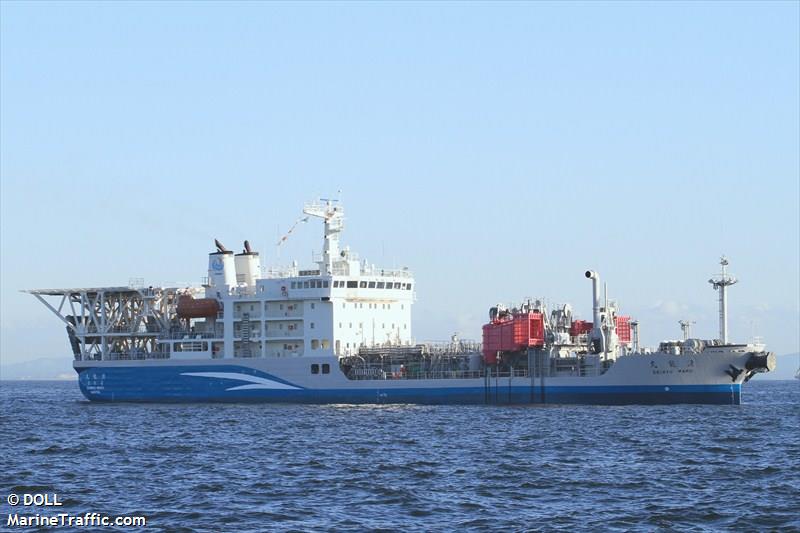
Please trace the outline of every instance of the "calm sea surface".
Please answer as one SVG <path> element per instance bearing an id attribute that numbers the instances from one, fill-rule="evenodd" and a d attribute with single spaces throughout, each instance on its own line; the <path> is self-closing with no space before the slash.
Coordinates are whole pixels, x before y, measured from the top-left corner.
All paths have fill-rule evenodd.
<path id="1" fill-rule="evenodd" d="M 513 407 L 218 405 L 90 404 L 82 398 L 75 382 L 0 382 L 0 487 L 3 531 L 11 508 L 6 502 L 8 493 L 57 493 L 64 504 L 57 512 L 147 516 L 147 531 L 405 530 L 768 530 L 800 531 L 800 382 L 749 382 L 742 406 Z M 27 513 L 49 514 L 42 508 Z"/>

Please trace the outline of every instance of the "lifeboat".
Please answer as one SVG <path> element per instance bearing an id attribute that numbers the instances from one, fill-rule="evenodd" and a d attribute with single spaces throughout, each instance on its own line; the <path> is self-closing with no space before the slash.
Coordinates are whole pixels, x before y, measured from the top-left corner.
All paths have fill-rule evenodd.
<path id="1" fill-rule="evenodd" d="M 220 309 L 219 302 L 213 298 L 204 298 L 196 299 L 189 295 L 184 295 L 179 298 L 177 306 L 177 314 L 179 318 L 211 318 L 216 316 Z"/>

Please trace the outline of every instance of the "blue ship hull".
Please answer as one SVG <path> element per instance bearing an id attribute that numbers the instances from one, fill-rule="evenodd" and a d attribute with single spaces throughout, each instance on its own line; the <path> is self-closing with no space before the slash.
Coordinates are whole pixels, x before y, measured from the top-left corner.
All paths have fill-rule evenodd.
<path id="1" fill-rule="evenodd" d="M 427 404 L 582 404 L 605 405 L 642 404 L 717 404 L 738 405 L 741 401 L 741 383 L 690 385 L 583 385 L 562 386 L 555 384 L 542 386 L 497 384 L 494 380 L 449 380 L 449 386 L 443 387 L 420 379 L 401 382 L 354 382 L 361 386 L 326 388 L 304 387 L 256 369 L 238 365 L 166 365 L 154 367 L 125 366 L 78 368 L 80 389 L 88 400 L 104 402 L 257 402 L 323 404 L 381 404 L 404 403 Z"/>

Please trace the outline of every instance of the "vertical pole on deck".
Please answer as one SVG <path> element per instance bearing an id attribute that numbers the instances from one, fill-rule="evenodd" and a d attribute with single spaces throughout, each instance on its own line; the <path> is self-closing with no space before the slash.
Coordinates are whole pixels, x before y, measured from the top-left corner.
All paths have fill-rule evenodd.
<path id="1" fill-rule="evenodd" d="M 530 403 L 535 403 L 535 399 L 534 384 L 535 386 L 534 377 L 533 364 L 531 350 L 529 346 L 527 350 L 528 370 L 530 382 L 530 393 L 529 397 L 530 399 Z"/>

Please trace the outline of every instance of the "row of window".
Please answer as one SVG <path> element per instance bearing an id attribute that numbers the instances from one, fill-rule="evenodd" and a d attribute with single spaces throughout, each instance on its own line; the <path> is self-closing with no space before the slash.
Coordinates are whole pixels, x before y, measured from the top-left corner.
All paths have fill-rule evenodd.
<path id="1" fill-rule="evenodd" d="M 311 350 L 325 349 L 324 350 L 330 349 L 330 340 L 326 339 L 318 340 L 320 339 L 312 339 L 311 342 Z M 299 344 L 284 344 L 284 350 L 296 350 L 299 348 Z"/>
<path id="2" fill-rule="evenodd" d="M 333 288 L 359 288 L 382 289 L 412 290 L 412 283 L 375 281 L 337 280 L 333 280 Z M 290 281 L 290 289 L 302 289 L 329 288 L 329 280 L 307 280 L 305 281 Z"/>
<path id="3" fill-rule="evenodd" d="M 358 324 L 358 329 L 363 329 L 363 322 Z M 381 326 L 382 329 L 386 329 L 386 325 L 384 322 Z M 349 323 L 349 328 L 352 329 L 353 327 L 353 322 Z M 339 326 L 340 330 L 343 327 L 342 322 L 339 322 Z M 395 329 L 395 325 L 393 322 L 391 325 L 391 329 Z M 407 324 L 403 324 L 403 329 L 407 329 Z"/>
<path id="4" fill-rule="evenodd" d="M 306 281 L 292 281 L 290 285 L 291 289 L 328 288 L 329 286 L 329 281 L 325 280 L 310 280 Z"/>
<path id="5" fill-rule="evenodd" d="M 342 280 L 334 280 L 333 287 L 336 288 L 359 288 L 382 289 L 390 289 L 411 290 L 412 287 L 411 283 L 392 282 L 360 281 L 350 280 L 346 281 Z"/>
<path id="6" fill-rule="evenodd" d="M 359 309 L 363 309 L 363 302 L 353 302 L 353 308 Z M 375 309 L 379 308 L 377 303 L 368 303 L 368 308 L 370 309 L 374 308 Z M 381 309 L 391 309 L 391 304 L 383 303 Z M 342 309 L 346 308 L 346 304 L 344 301 L 342 304 Z M 404 304 L 401 304 L 401 310 L 405 309 L 404 308 Z"/>
<path id="7" fill-rule="evenodd" d="M 278 310 L 284 310 L 284 307 L 289 311 L 297 310 L 301 304 L 297 303 L 283 305 L 285 304 L 282 303 L 278 304 Z M 248 304 L 242 304 L 236 303 L 236 312 L 244 312 L 244 305 L 248 305 Z M 254 312 L 256 304 L 249 304 L 249 309 L 250 312 Z M 270 304 L 265 302 L 265 310 L 270 310 Z M 315 303 L 311 301 L 310 306 L 311 309 L 315 309 Z M 277 304 L 273 303 L 273 306 Z"/>
<path id="8" fill-rule="evenodd" d="M 311 373 L 314 374 L 319 374 L 320 372 L 320 365 L 315 363 L 316 364 L 311 364 Z M 325 363 L 321 365 L 322 374 L 329 374 L 330 372 L 330 365 L 326 363 Z"/>
<path id="9" fill-rule="evenodd" d="M 285 324 L 281 323 L 276 325 L 277 324 L 264 323 L 264 330 L 267 331 L 272 330 L 273 332 L 277 330 L 282 331 L 285 329 L 289 331 L 300 332 L 302 324 L 298 323 L 290 324 Z M 261 330 L 261 322 L 251 323 L 250 332 L 256 335 L 259 335 Z M 234 336 L 239 337 L 241 334 L 242 329 L 239 324 L 234 324 Z M 310 321 L 309 326 L 310 329 L 315 329 L 315 323 Z"/>
<path id="10" fill-rule="evenodd" d="M 311 339 L 311 349 L 314 350 L 322 349 L 325 350 L 330 349 L 330 340 L 326 339 L 318 340 L 320 339 Z M 289 351 L 294 350 L 298 350 L 300 347 L 300 343 L 283 343 L 283 349 Z"/>

